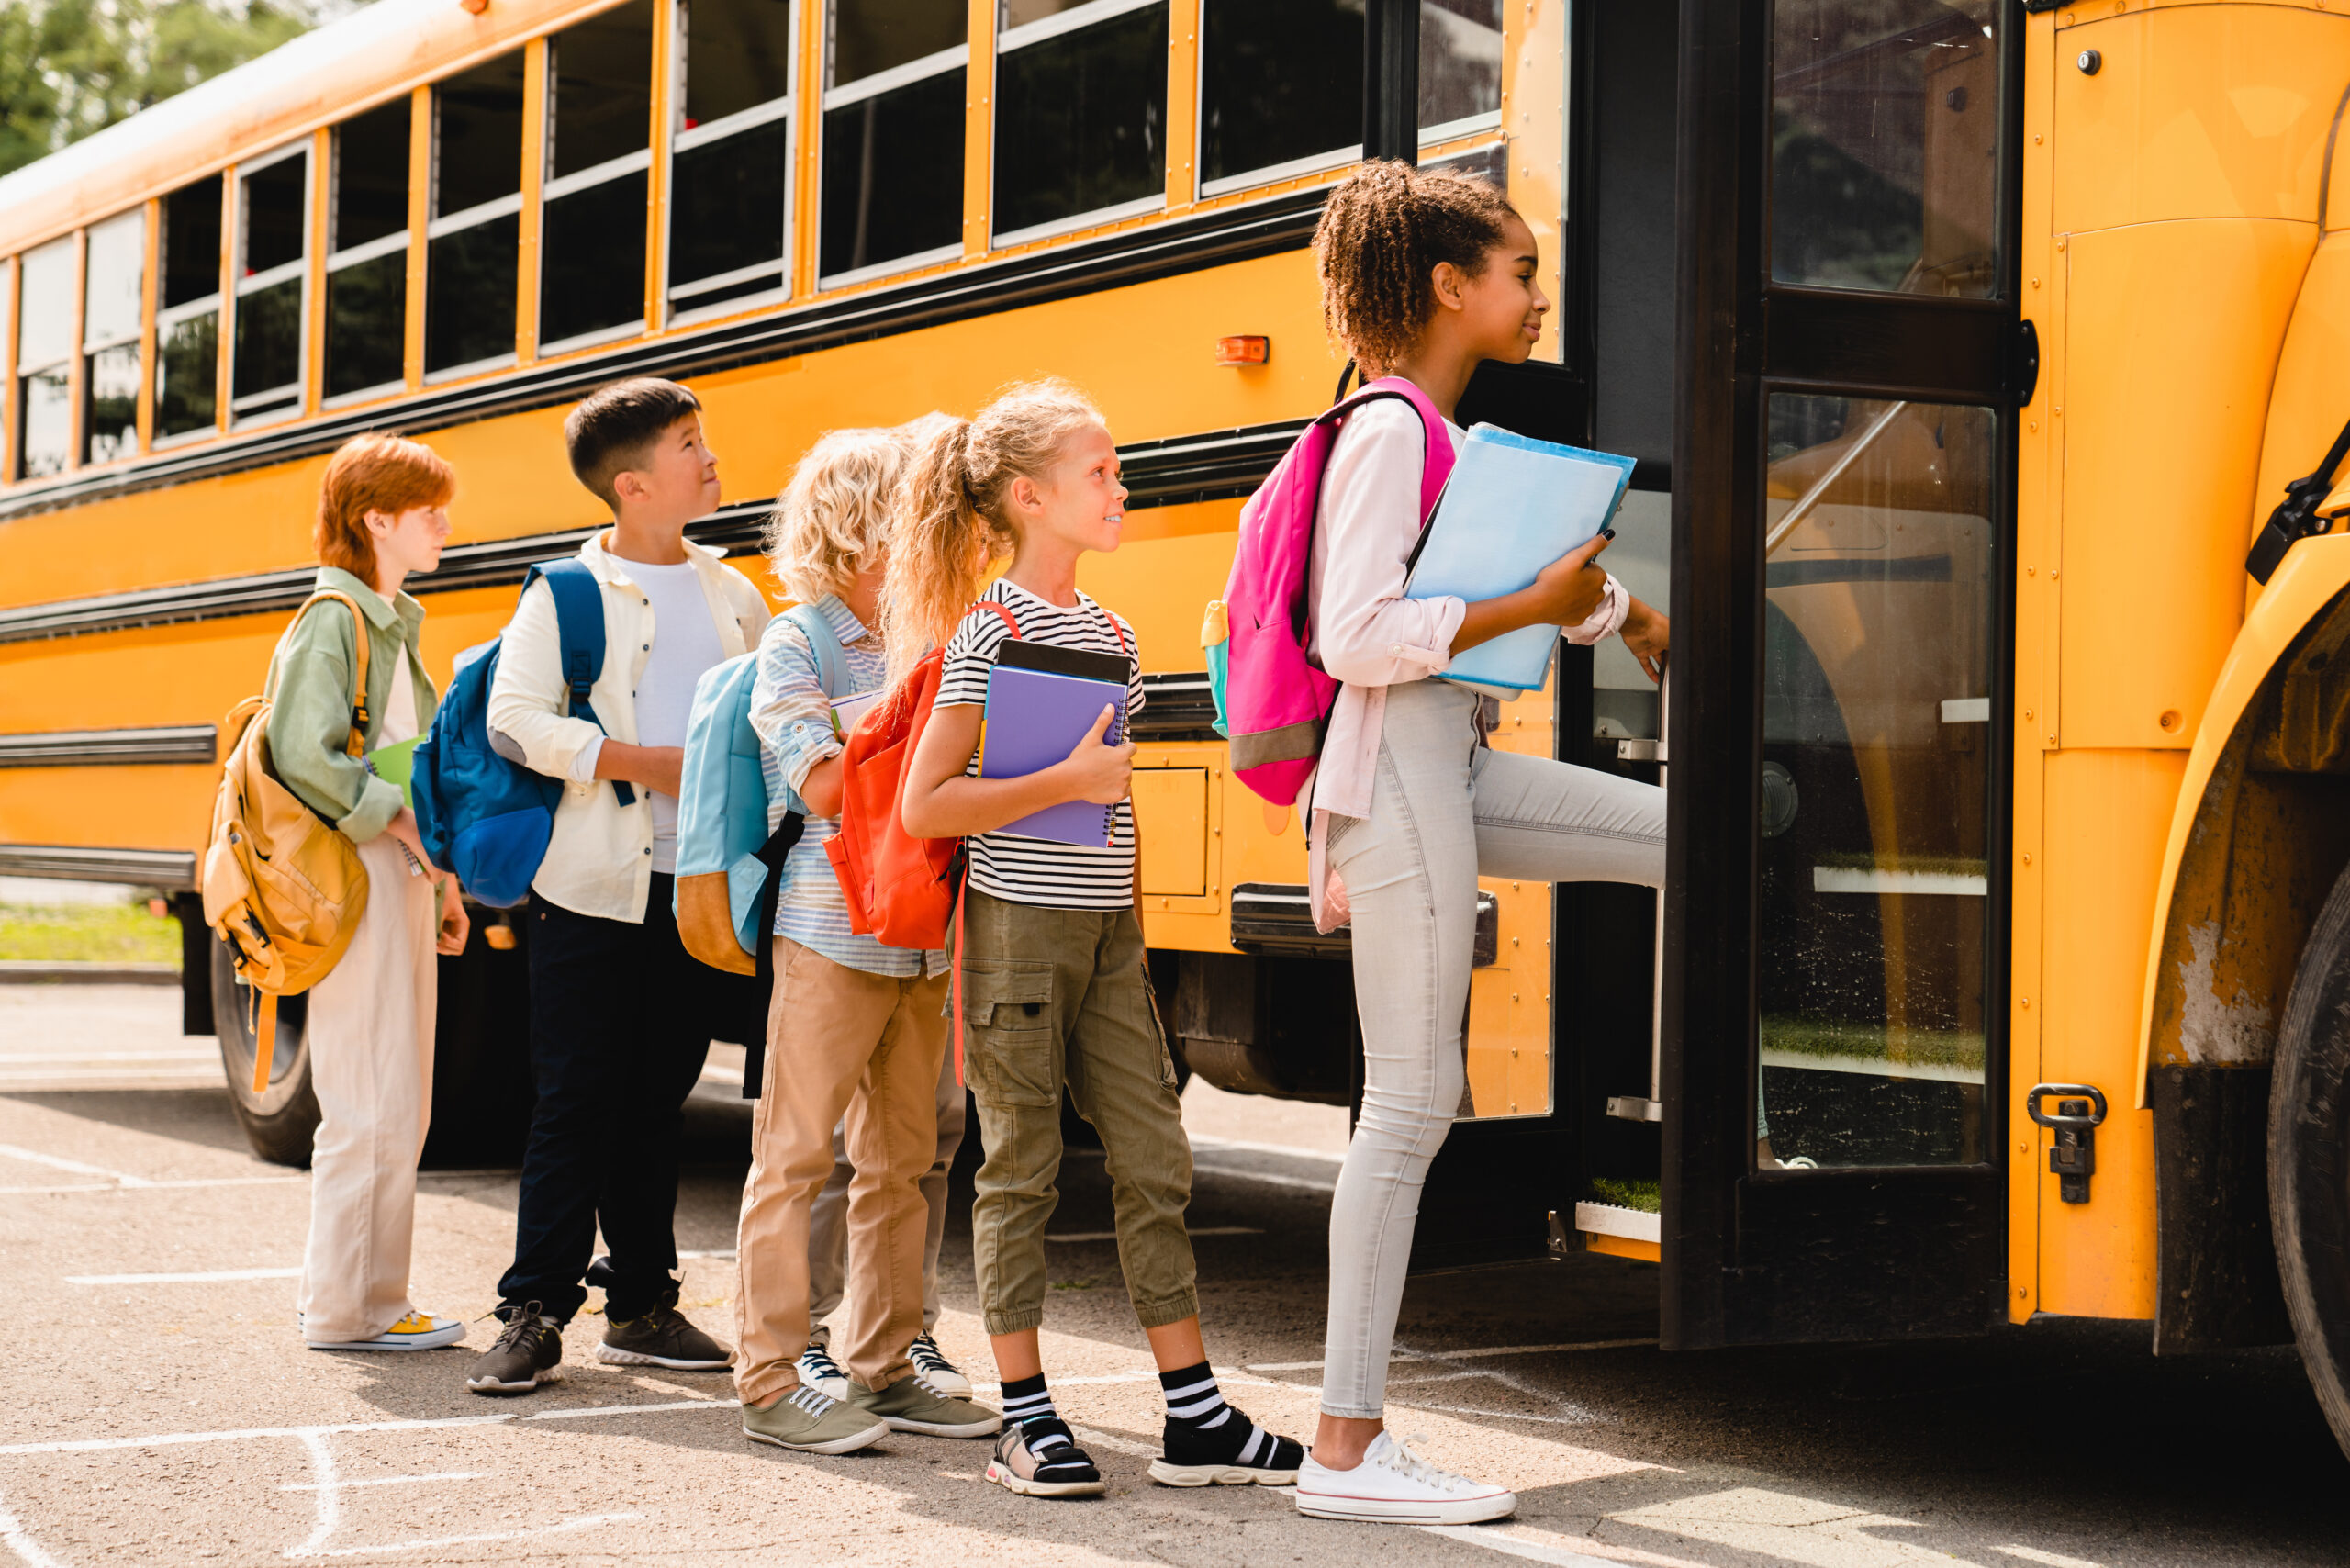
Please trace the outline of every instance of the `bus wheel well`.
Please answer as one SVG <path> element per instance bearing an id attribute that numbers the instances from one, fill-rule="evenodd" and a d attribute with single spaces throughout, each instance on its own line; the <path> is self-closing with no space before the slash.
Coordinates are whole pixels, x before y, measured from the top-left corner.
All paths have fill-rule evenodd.
<path id="1" fill-rule="evenodd" d="M 2268 1193 L 2278 1268 L 2294 1332 L 2311 1385 L 2338 1440 L 2350 1454 L 2350 873 L 2344 874 L 2332 892 L 2312 929 L 2279 1029 L 2268 1120 Z"/>

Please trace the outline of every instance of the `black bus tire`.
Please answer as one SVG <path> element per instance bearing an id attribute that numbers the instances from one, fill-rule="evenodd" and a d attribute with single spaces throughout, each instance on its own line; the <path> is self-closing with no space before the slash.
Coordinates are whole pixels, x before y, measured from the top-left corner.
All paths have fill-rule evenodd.
<path id="1" fill-rule="evenodd" d="M 307 1168 L 311 1160 L 313 1137 L 321 1116 L 311 1082 L 306 1024 L 308 996 L 299 994 L 280 999 L 269 1085 L 257 1095 L 252 1086 L 256 1043 L 247 1014 L 252 991 L 237 984 L 226 944 L 211 944 L 213 1017 L 232 1108 L 256 1157 L 274 1163 Z"/>
<path id="2" fill-rule="evenodd" d="M 2272 1223 L 2284 1293 L 2307 1374 L 2337 1441 L 2350 1456 L 2350 871 L 2338 880 L 2312 928 L 2292 986 L 2277 1044 L 2269 1113 L 2268 1174 Z"/>

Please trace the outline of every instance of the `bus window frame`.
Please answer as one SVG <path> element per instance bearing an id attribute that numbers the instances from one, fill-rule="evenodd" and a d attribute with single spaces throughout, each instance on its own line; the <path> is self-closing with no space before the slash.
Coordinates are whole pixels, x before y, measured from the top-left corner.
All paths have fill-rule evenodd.
<path id="1" fill-rule="evenodd" d="M 423 85 L 429 95 L 428 158 L 423 168 L 410 167 L 411 182 L 424 181 L 426 215 L 421 265 L 412 261 L 412 275 L 420 276 L 423 286 L 411 305 L 417 325 L 409 330 L 421 340 L 418 359 L 420 386 L 431 388 L 504 369 L 519 368 L 526 362 L 513 338 L 503 353 L 434 369 L 430 367 L 431 246 L 434 241 L 510 216 L 518 220 L 518 250 L 513 317 L 520 331 L 526 272 L 520 263 L 535 234 L 531 203 L 536 187 L 529 163 L 532 142 L 528 119 L 533 80 L 543 76 L 545 41 L 553 28 L 429 79 Z M 443 89 L 480 67 L 519 52 L 522 57 L 524 125 L 516 190 L 451 214 L 439 214 L 439 164 L 443 151 L 441 122 Z M 535 317 L 536 278 L 529 279 L 530 296 Z"/>
<path id="2" fill-rule="evenodd" d="M 1001 106 L 999 82 L 1004 54 L 1153 7 L 1162 0 L 1089 0 L 1037 20 L 1012 28 L 1003 28 L 1004 0 L 996 0 L 990 8 L 997 22 L 990 68 L 987 222 L 991 226 L 999 207 L 996 194 L 996 139 L 992 132 L 992 116 Z M 1155 194 L 1013 231 L 989 230 L 990 250 L 1008 249 L 1051 240 L 1093 228 L 1166 213 L 1170 209 L 1163 174 Z M 1168 0 L 1171 26 L 1181 26 L 1181 13 L 1188 7 L 1196 10 L 1202 0 Z M 1175 64 L 1169 50 L 1167 100 L 1170 104 L 1181 84 L 1175 80 Z M 1170 138 L 1161 162 L 1173 153 Z"/>
<path id="3" fill-rule="evenodd" d="M 658 229 L 655 261 L 659 319 L 647 325 L 648 331 L 663 331 L 788 304 L 795 297 L 799 252 L 802 80 L 801 32 L 812 9 L 829 23 L 829 0 L 793 0 L 790 39 L 786 43 L 788 86 L 783 95 L 689 129 L 683 126 L 690 57 L 688 13 L 692 0 L 671 0 L 662 14 L 669 42 L 666 73 L 657 84 L 656 114 L 666 131 L 662 151 L 665 175 L 657 206 Z M 672 230 L 675 218 L 677 158 L 682 154 L 779 121 L 787 122 L 780 257 L 775 262 L 755 263 L 678 286 L 671 281 Z M 778 274 L 776 287 L 696 305 L 694 299 L 771 272 Z"/>
<path id="4" fill-rule="evenodd" d="M 409 318 L 421 308 L 414 295 L 415 270 L 412 256 L 414 195 L 420 177 L 415 157 L 417 105 L 412 92 L 401 92 L 345 115 L 327 128 L 330 175 L 322 229 L 328 236 L 319 271 L 323 285 L 330 286 L 335 273 L 397 252 L 404 257 L 401 345 L 402 373 L 390 380 L 319 398 L 319 411 L 333 411 L 396 396 L 408 388 L 406 361 Z M 352 247 L 336 249 L 335 241 L 340 214 L 341 172 L 344 132 L 354 120 L 397 102 L 406 102 L 408 112 L 408 220 L 399 230 Z M 322 346 L 331 327 L 327 293 L 323 287 L 319 301 L 319 337 Z M 318 382 L 322 395 L 327 385 L 323 360 Z"/>
<path id="5" fill-rule="evenodd" d="M 0 257 L 0 391 L 6 391 L 5 402 L 0 402 L 0 486 L 13 482 L 16 425 L 16 323 L 18 312 L 17 256 L 10 254 Z"/>
<path id="6" fill-rule="evenodd" d="M 1242 193 L 1340 170 L 1363 161 L 1370 153 L 1369 145 L 1360 137 L 1351 144 L 1325 154 L 1311 155 L 1212 179 L 1202 177 L 1196 184 L 1197 198 L 1203 201 Z M 1202 166 L 1207 111 L 1205 99 L 1207 41 L 1211 0 L 1187 0 L 1194 11 L 1196 41 L 1193 54 L 1192 144 L 1183 151 L 1195 168 Z M 1393 0 L 1367 0 L 1366 9 L 1390 3 Z M 1370 29 L 1366 27 L 1366 54 L 1371 47 Z M 1367 97 L 1365 117 L 1376 112 Z M 1415 24 L 1418 0 L 1411 0 Z"/>
<path id="7" fill-rule="evenodd" d="M 652 109 L 645 147 L 561 176 L 553 174 L 557 149 L 558 62 L 562 37 L 571 28 L 625 7 L 629 0 L 615 0 L 614 4 L 585 8 L 536 38 L 541 89 L 536 185 L 526 176 L 521 196 L 535 204 L 535 212 L 523 235 L 538 235 L 529 297 L 528 330 L 534 347 L 533 362 L 647 335 L 655 326 L 643 304 L 636 319 L 581 332 L 559 340 L 543 341 L 539 334 L 544 318 L 548 260 L 544 240 L 547 215 L 552 203 L 638 174 L 645 175 L 649 199 L 657 148 L 654 129 L 672 102 L 664 94 L 662 28 L 674 27 L 676 6 L 655 4 L 651 8 L 652 37 L 648 39 L 647 95 Z M 667 226 L 665 198 L 660 229 L 666 240 Z M 525 128 L 526 160 L 532 146 Z M 518 296 L 518 321 L 524 319 Z M 648 302 L 655 290 L 641 291 Z M 653 263 L 649 244 L 645 263 Z"/>
<path id="8" fill-rule="evenodd" d="M 1503 119 L 1503 102 L 1506 97 L 1505 88 L 1496 83 L 1497 100 L 1494 109 L 1416 127 L 1417 144 L 1422 150 L 1501 129 Z M 1504 66 L 1508 62 L 1511 42 L 1511 18 L 1506 0 L 1502 6 L 1501 28 Z M 1417 0 L 1412 16 L 1416 28 L 1430 0 Z M 1417 84 L 1416 80 L 1414 112 L 1417 112 Z M 1414 39 L 1416 66 L 1418 39 Z"/>
<path id="9" fill-rule="evenodd" d="M 824 118 L 833 111 L 957 70 L 965 71 L 967 101 L 971 45 L 968 38 L 964 42 L 867 75 L 842 86 L 826 85 L 822 94 L 815 127 L 820 180 Z M 838 274 L 817 274 L 816 285 L 818 293 L 848 288 L 962 259 L 966 249 L 959 237 L 955 242 Z M 828 82 L 833 69 L 834 20 L 838 0 L 824 0 L 825 72 Z M 822 223 L 821 193 L 815 212 L 817 225 Z M 816 251 L 821 259 L 822 237 L 819 232 Z"/>
<path id="10" fill-rule="evenodd" d="M 141 390 L 148 381 L 147 323 L 151 312 L 147 302 L 154 240 L 146 202 L 84 226 L 80 308 L 77 320 L 77 351 L 80 360 L 75 422 L 75 451 L 80 454 L 77 468 L 110 467 L 143 456 L 146 447 L 136 411 L 129 451 L 99 460 L 89 455 L 91 431 L 87 405 L 93 361 L 98 354 L 125 347 L 140 348 L 141 353 L 135 377 Z M 103 339 L 91 339 L 88 292 L 92 282 L 88 256 L 98 231 L 134 221 L 139 225 L 140 300 L 137 316 L 129 330 Z M 140 393 L 134 391 L 134 410 Z"/>
<path id="11" fill-rule="evenodd" d="M 148 455 L 218 438 L 225 431 L 223 423 L 228 294 L 223 286 L 232 269 L 236 165 L 232 164 L 180 180 L 158 194 L 151 247 L 155 252 L 150 287 L 150 347 L 144 396 L 151 408 L 159 405 L 164 334 L 171 329 L 210 313 L 215 319 L 213 422 L 167 435 L 151 425 L 143 450 Z M 184 189 L 216 176 L 221 182 L 220 243 L 215 268 L 215 287 L 210 294 L 169 308 L 163 305 L 162 272 L 168 262 L 168 212 L 172 197 Z"/>
<path id="12" fill-rule="evenodd" d="M 312 375 L 310 323 L 316 304 L 311 252 L 320 197 L 314 136 L 304 134 L 253 158 L 233 164 L 228 186 L 234 216 L 223 241 L 231 257 L 232 297 L 222 326 L 220 356 L 229 387 L 219 405 L 229 432 L 264 428 L 305 417 Z M 245 298 L 297 277 L 301 284 L 296 380 L 245 395 L 245 402 L 275 398 L 291 388 L 293 396 L 288 402 L 251 415 L 240 414 L 233 389 L 236 360 L 235 322 Z M 297 157 L 305 159 L 301 254 L 262 274 L 241 276 L 246 249 L 247 179 Z"/>
<path id="13" fill-rule="evenodd" d="M 6 471 L 11 484 L 36 483 L 70 475 L 81 467 L 81 375 L 79 346 L 83 331 L 85 236 L 81 227 L 27 248 L 18 255 L 7 345 L 12 368 L 8 385 L 11 436 L 10 465 Z M 68 252 L 68 330 L 62 335 L 63 352 L 57 357 L 28 364 L 21 361 L 21 330 L 25 318 L 22 296 L 26 259 L 60 247 Z M 55 474 L 33 475 L 22 472 L 26 383 L 32 377 L 50 374 L 62 367 L 67 380 L 68 437 L 65 464 Z"/>

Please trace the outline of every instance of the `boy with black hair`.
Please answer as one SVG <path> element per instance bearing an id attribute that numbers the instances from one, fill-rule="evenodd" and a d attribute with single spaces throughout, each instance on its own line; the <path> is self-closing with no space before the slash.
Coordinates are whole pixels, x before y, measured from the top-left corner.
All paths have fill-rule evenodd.
<path id="1" fill-rule="evenodd" d="M 680 768 L 695 685 L 707 668 L 756 646 L 770 613 L 754 584 L 682 531 L 719 505 L 719 483 L 694 394 L 673 382 L 642 377 L 598 390 L 571 411 L 564 429 L 574 474 L 610 509 L 614 526 L 582 544 L 578 556 L 599 586 L 606 654 L 588 697 L 599 724 L 569 714 L 555 601 L 543 582 L 526 592 L 506 633 L 487 714 L 494 745 L 565 785 L 530 908 L 531 1049 L 537 1096 L 520 1183 L 514 1261 L 500 1282 L 502 1332 L 467 1377 L 476 1394 L 522 1394 L 560 1376 L 561 1328 L 583 1305 L 589 1282 L 607 1292 L 601 1361 L 686 1370 L 723 1369 L 732 1355 L 677 1312 L 674 1221 L 680 1107 L 699 1077 L 713 1034 L 749 1040 L 740 1025 L 758 1007 L 753 980 L 709 969 L 687 953 L 677 931 L 672 895 Z M 599 1224 L 611 1255 L 589 1261 Z"/>

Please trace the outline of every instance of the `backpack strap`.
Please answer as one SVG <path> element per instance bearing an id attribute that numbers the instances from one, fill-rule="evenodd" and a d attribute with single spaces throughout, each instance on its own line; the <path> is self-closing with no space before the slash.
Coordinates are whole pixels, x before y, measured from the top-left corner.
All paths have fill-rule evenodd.
<path id="1" fill-rule="evenodd" d="M 557 615 L 561 669 L 569 693 L 569 713 L 605 729 L 591 706 L 590 692 L 605 661 L 606 637 L 599 584 L 581 560 L 572 557 L 534 565 L 529 569 L 522 590 L 526 595 L 532 582 L 543 580 L 547 584 Z M 635 793 L 626 780 L 611 780 L 618 802 L 624 807 L 634 803 Z"/>
<path id="2" fill-rule="evenodd" d="M 818 660 L 820 687 L 828 698 L 839 698 L 849 682 L 845 651 L 828 619 L 812 604 L 800 604 L 786 612 L 785 617 L 806 635 Z"/>
<path id="3" fill-rule="evenodd" d="M 1386 376 L 1367 384 L 1351 398 L 1342 399 L 1315 420 L 1317 424 L 1337 422 L 1367 403 L 1387 398 L 1401 400 L 1412 406 L 1423 422 L 1425 441 L 1421 491 L 1421 514 L 1424 531 L 1457 461 L 1441 415 L 1420 388 L 1402 376 Z"/>
<path id="4" fill-rule="evenodd" d="M 367 704 L 367 683 L 371 648 L 366 618 L 351 596 L 335 589 L 324 589 L 314 592 L 297 613 L 296 622 L 314 605 L 325 599 L 342 603 L 350 612 L 354 622 L 354 693 L 352 705 L 352 715 L 346 743 L 346 755 L 355 759 L 365 755 L 364 731 L 370 718 Z"/>

